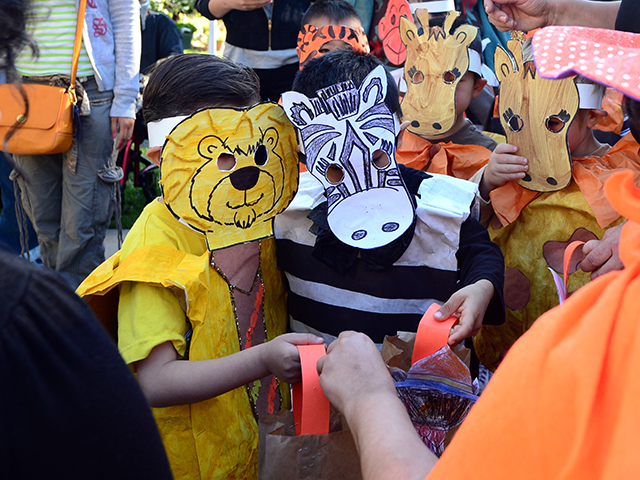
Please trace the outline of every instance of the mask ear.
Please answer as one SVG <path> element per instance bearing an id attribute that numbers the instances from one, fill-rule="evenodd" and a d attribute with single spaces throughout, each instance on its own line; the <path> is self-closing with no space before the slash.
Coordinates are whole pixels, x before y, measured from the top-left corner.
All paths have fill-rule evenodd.
<path id="1" fill-rule="evenodd" d="M 383 102 L 386 96 L 387 90 L 387 78 L 385 69 L 382 65 L 378 65 L 375 69 L 371 71 L 362 83 L 359 89 L 363 103 L 373 105 Z"/>
<path id="2" fill-rule="evenodd" d="M 514 65 L 510 57 L 507 53 L 502 47 L 498 46 L 496 49 L 494 57 L 494 64 L 496 76 L 500 83 L 509 75 L 515 72 Z"/>
<path id="3" fill-rule="evenodd" d="M 447 43 L 468 47 L 473 41 L 476 37 L 478 33 L 478 29 L 470 25 L 462 25 L 456 29 L 454 33 L 447 37 Z"/>
<path id="4" fill-rule="evenodd" d="M 400 28 L 401 38 L 403 42 L 407 47 L 414 42 L 418 41 L 417 39 L 418 35 L 416 26 L 409 20 L 405 17 L 400 17 Z"/>
<path id="5" fill-rule="evenodd" d="M 311 101 L 302 93 L 290 91 L 282 94 L 282 105 L 285 113 L 294 126 L 301 129 L 309 124 L 315 117 L 314 110 Z"/>
<path id="6" fill-rule="evenodd" d="M 278 130 L 274 127 L 270 127 L 263 133 L 263 143 L 267 149 L 271 151 L 275 151 L 275 149 L 278 143 L 279 137 Z"/>
<path id="7" fill-rule="evenodd" d="M 198 145 L 198 153 L 204 158 L 210 160 L 218 157 L 219 155 L 227 150 L 223 148 L 224 144 L 221 139 L 214 135 L 210 135 L 203 138 Z"/>

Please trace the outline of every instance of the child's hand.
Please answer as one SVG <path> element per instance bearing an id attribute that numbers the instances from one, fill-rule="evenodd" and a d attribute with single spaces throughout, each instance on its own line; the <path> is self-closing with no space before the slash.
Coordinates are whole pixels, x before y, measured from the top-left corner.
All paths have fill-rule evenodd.
<path id="1" fill-rule="evenodd" d="M 489 193 L 493 190 L 503 185 L 509 181 L 524 178 L 528 169 L 526 158 L 514 154 L 518 151 L 518 147 L 510 144 L 499 144 L 492 153 L 481 180 L 479 187 L 480 193 L 485 200 L 489 200 Z"/>
<path id="2" fill-rule="evenodd" d="M 456 345 L 465 339 L 478 333 L 481 327 L 485 312 L 494 293 L 494 289 L 493 285 L 489 280 L 481 279 L 475 283 L 464 287 L 452 295 L 448 301 L 433 315 L 436 320 L 445 320 L 455 313 L 460 315 L 459 322 L 452 330 L 449 339 L 449 344 L 452 346 Z"/>
<path id="3" fill-rule="evenodd" d="M 264 344 L 262 355 L 262 361 L 267 369 L 281 380 L 290 383 L 297 383 L 301 381 L 301 368 L 298 350 L 295 345 L 318 344 L 322 344 L 324 339 L 311 334 L 290 333 L 281 335 L 270 341 Z"/>

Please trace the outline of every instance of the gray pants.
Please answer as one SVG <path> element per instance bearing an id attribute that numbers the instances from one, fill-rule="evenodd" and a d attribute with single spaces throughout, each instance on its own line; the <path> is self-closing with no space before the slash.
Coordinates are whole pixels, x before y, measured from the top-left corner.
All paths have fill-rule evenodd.
<path id="1" fill-rule="evenodd" d="M 15 155 L 15 161 L 27 178 L 18 177 L 22 203 L 36 230 L 43 264 L 60 272 L 74 289 L 105 259 L 104 240 L 110 219 L 113 212 L 116 186 L 109 174 L 115 167 L 114 143 L 110 129 L 110 111 L 113 98 L 113 91 L 99 92 L 94 79 L 90 77 L 85 86 L 91 105 L 91 115 L 81 117 L 83 139 L 79 142 L 77 164 L 75 174 L 70 170 L 61 154 L 35 156 Z"/>

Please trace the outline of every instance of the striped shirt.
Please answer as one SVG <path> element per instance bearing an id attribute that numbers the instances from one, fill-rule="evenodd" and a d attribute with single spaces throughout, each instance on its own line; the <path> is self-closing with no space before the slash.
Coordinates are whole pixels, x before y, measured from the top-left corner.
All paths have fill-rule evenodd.
<path id="1" fill-rule="evenodd" d="M 39 51 L 38 58 L 33 58 L 30 49 L 25 49 L 17 56 L 16 67 L 18 72 L 25 76 L 44 76 L 56 74 L 63 74 L 70 75 L 77 20 L 77 9 L 75 0 L 32 0 L 33 21 L 28 28 L 28 32 L 37 43 Z M 93 75 L 94 73 L 89 57 L 82 44 L 80 53 L 77 77 Z"/>
<path id="2" fill-rule="evenodd" d="M 502 299 L 504 262 L 499 247 L 490 241 L 487 231 L 470 214 L 469 207 L 475 196 L 475 186 L 457 179 L 438 175 L 429 176 L 420 183 L 417 195 L 416 225 L 412 240 L 402 256 L 391 265 L 378 270 L 369 270 L 360 257 L 356 259 L 345 275 L 341 275 L 314 256 L 316 236 L 309 231 L 313 223 L 307 216 L 314 207 L 326 200 L 321 184 L 306 172 L 301 174 L 298 192 L 289 207 L 275 218 L 275 232 L 279 268 L 285 272 L 288 286 L 288 305 L 290 318 L 320 332 L 336 336 L 344 330 L 356 330 L 364 333 L 380 344 L 386 335 L 395 335 L 397 331 L 416 331 L 419 321 L 434 299 L 444 303 L 456 291 L 481 279 L 490 280 L 496 289 L 484 319 L 485 324 L 500 324 L 504 322 L 504 308 Z M 404 177 L 410 169 L 401 168 Z"/>

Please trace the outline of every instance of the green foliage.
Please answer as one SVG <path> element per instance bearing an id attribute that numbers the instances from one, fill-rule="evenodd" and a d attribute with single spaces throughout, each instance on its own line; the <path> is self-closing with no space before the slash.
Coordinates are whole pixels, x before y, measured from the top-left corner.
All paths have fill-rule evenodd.
<path id="1" fill-rule="evenodd" d="M 176 23 L 176 25 L 179 31 L 184 27 L 188 28 L 192 33 L 196 31 L 197 29 L 198 28 L 194 25 L 190 23 Z"/>
<path id="2" fill-rule="evenodd" d="M 134 177 L 134 173 L 130 172 L 126 181 L 123 195 L 122 218 L 122 229 L 130 229 L 140 215 L 147 203 L 142 187 L 135 187 L 133 179 Z M 115 216 L 111 222 L 110 228 L 116 228 Z"/>
<path id="3" fill-rule="evenodd" d="M 151 9 L 154 10 L 164 12 L 171 16 L 175 20 L 179 19 L 180 14 L 188 15 L 194 12 L 194 0 L 151 0 Z"/>

